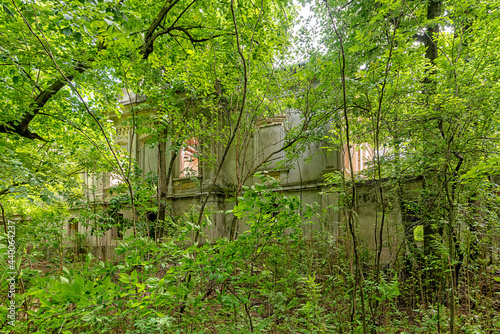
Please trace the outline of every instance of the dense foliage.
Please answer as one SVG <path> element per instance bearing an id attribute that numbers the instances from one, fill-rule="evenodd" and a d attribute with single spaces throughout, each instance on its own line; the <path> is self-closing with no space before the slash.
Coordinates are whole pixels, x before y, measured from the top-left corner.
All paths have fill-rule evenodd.
<path id="1" fill-rule="evenodd" d="M 500 116 L 497 110 L 500 100 L 500 3 L 496 0 L 443 1 L 398 1 L 374 0 L 306 2 L 314 12 L 314 20 L 301 21 L 297 9 L 291 1 L 122 0 L 26 1 L 2 1 L 0 15 L 0 206 L 5 233 L 0 234 L 0 262 L 2 266 L 0 321 L 4 333 L 345 333 L 499 333 L 499 244 L 500 230 L 498 189 Z M 228 237 L 201 243 L 211 222 L 207 195 L 180 218 L 172 216 L 166 200 L 173 162 L 188 138 L 202 138 L 201 162 L 218 179 L 225 159 L 235 159 L 237 172 L 230 194 L 236 206 L 225 214 L 234 216 Z M 367 148 L 373 153 L 369 168 L 358 174 L 340 170 L 324 178 L 339 201 L 331 210 L 339 213 L 338 231 L 318 227 L 328 216 L 314 205 L 305 206 L 300 197 L 283 195 L 276 180 L 258 171 L 276 154 L 284 153 L 286 164 L 300 158 L 300 153 L 318 141 L 327 141 L 331 150 L 341 150 L 346 170 L 353 170 L 353 148 Z M 244 158 L 259 119 L 281 114 L 296 109 L 300 124 L 288 129 L 281 146 L 258 165 Z M 148 136 L 147 144 L 158 149 L 158 172 L 144 175 L 129 152 L 114 141 L 117 132 L 109 118 L 125 115 L 133 136 Z M 93 257 L 85 242 L 87 236 L 75 233 L 68 244 L 61 229 L 75 214 L 95 238 L 114 228 L 129 232 L 117 248 L 114 262 Z M 367 189 L 376 198 L 371 248 L 361 236 L 358 205 L 360 189 Z M 112 198 L 96 200 L 88 178 L 106 172 L 121 180 Z M 16 266 L 18 319 L 15 326 L 7 325 L 8 275 Z M 388 242 L 383 233 L 399 233 L 398 254 L 387 263 L 382 256 Z M 16 262 L 11 264 L 7 253 L 9 221 L 16 220 Z M 120 107 L 118 98 L 133 99 L 147 95 L 146 102 Z M 134 210 L 130 222 L 119 215 L 124 208 Z M 399 222 L 389 218 L 394 207 L 400 208 Z M 241 148 L 233 158 L 227 155 L 233 144 Z M 236 222 L 249 228 L 237 237 Z M 251 187 L 244 186 L 251 177 L 260 180 Z M 156 216 L 156 226 L 150 226 L 150 215 Z M 302 27 L 293 35 L 293 24 Z"/>

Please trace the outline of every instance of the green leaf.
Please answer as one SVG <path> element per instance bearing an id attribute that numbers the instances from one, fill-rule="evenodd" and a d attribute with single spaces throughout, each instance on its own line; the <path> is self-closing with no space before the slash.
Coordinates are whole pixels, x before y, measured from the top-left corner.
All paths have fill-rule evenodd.
<path id="1" fill-rule="evenodd" d="M 92 320 L 93 319 L 93 315 L 92 313 L 88 313 L 84 315 L 83 315 L 81 319 L 86 322 L 88 322 Z"/>
<path id="2" fill-rule="evenodd" d="M 124 283 L 130 283 L 130 278 L 127 274 L 123 273 L 121 273 L 120 276 L 119 281 L 123 282 Z"/>
<path id="3" fill-rule="evenodd" d="M 39 300 L 42 307 L 51 307 L 52 305 L 52 304 L 49 300 L 45 298 L 39 297 Z"/>
<path id="4" fill-rule="evenodd" d="M 73 285 L 73 291 L 78 295 L 80 294 L 84 285 L 84 281 L 82 277 L 76 276 L 78 277 L 75 277 Z"/>
<path id="5" fill-rule="evenodd" d="M 74 32 L 76 33 L 73 33 L 73 39 L 74 37 L 76 41 L 80 42 L 82 41 L 82 37 L 81 33 L 78 32 Z"/>
<path id="6" fill-rule="evenodd" d="M 3 8 L 7 15 L 11 16 L 12 18 L 14 15 L 14 13 L 4 4 L 2 4 Z"/>
<path id="7" fill-rule="evenodd" d="M 159 279 L 155 277 L 151 277 L 147 279 L 145 283 L 149 288 L 153 287 L 153 288 L 158 286 Z"/>
<path id="8" fill-rule="evenodd" d="M 67 21 L 68 19 L 68 21 L 73 19 L 73 17 L 71 15 L 67 14 L 63 14 L 63 16 Z"/>
<path id="9" fill-rule="evenodd" d="M 89 252 L 86 257 L 85 259 L 86 263 L 90 263 L 90 261 L 95 257 Z"/>
<path id="10" fill-rule="evenodd" d="M 30 291 L 26 294 L 29 295 L 36 297 L 40 297 L 45 295 L 48 293 L 43 289 L 38 289 Z"/>
<path id="11" fill-rule="evenodd" d="M 62 31 L 65 36 L 69 36 L 72 35 L 72 29 L 69 27 L 65 28 Z"/>

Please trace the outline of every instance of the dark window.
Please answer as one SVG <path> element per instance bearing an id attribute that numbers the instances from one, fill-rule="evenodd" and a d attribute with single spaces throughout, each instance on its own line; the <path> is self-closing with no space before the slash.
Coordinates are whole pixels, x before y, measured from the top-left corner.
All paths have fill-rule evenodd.
<path id="1" fill-rule="evenodd" d="M 76 236 L 76 235 L 78 232 L 78 222 L 74 219 L 76 218 L 71 218 L 69 221 L 68 235 L 69 237 Z"/>

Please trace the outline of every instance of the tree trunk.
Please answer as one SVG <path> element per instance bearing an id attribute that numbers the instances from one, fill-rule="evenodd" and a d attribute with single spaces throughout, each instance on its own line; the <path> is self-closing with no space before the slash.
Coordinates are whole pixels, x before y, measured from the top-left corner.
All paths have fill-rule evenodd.
<path id="1" fill-rule="evenodd" d="M 426 49 L 425 58 L 429 60 L 430 64 L 428 65 L 426 77 L 424 79 L 424 94 L 427 95 L 426 100 L 428 100 L 428 96 L 436 93 L 435 90 L 435 84 L 433 76 L 436 74 L 435 66 L 435 61 L 438 56 L 438 49 L 436 37 L 439 32 L 439 25 L 433 22 L 431 22 L 427 27 L 424 37 L 424 44 Z M 424 225 L 423 229 L 424 235 L 424 254 L 433 254 L 432 248 L 436 237 L 436 232 L 432 225 L 432 220 L 428 212 L 432 195 L 426 194 L 428 193 L 426 176 L 434 177 L 431 175 L 425 175 L 422 187 L 423 187 L 424 207 L 423 221 Z M 427 8 L 427 20 L 433 20 L 441 15 L 442 4 L 442 0 L 429 0 Z M 430 148 L 426 147 L 424 149 L 424 155 L 428 157 L 427 150 Z M 428 174 L 427 169 L 424 173 Z"/>
<path id="2" fill-rule="evenodd" d="M 164 231 L 164 225 L 166 213 L 166 207 L 168 192 L 168 188 L 169 178 L 167 177 L 166 162 L 166 143 L 165 141 L 168 133 L 167 128 L 165 128 L 160 139 L 158 150 L 158 162 L 159 160 L 158 169 L 158 209 L 157 222 L 155 230 L 155 239 L 159 239 L 163 237 Z"/>
<path id="3" fill-rule="evenodd" d="M 158 155 L 159 153 L 158 162 L 159 160 L 158 171 L 158 206 L 157 225 L 155 229 L 155 239 L 161 239 L 164 235 L 164 231 L 167 206 L 168 189 L 169 183 L 172 177 L 175 160 L 178 154 L 177 150 L 173 152 L 167 169 L 167 148 L 166 141 L 169 129 L 165 128 L 160 139 Z M 176 147 L 180 145 L 180 143 L 176 143 Z"/>

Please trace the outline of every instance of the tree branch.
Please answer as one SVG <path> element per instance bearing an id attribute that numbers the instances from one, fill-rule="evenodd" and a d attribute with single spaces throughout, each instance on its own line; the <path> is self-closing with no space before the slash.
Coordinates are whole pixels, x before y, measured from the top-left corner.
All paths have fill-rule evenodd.
<path id="1" fill-rule="evenodd" d="M 155 39 L 155 33 L 156 29 L 160 26 L 163 20 L 169 12 L 180 0 L 167 0 L 165 4 L 151 25 L 148 29 L 145 35 L 145 40 L 143 45 L 141 48 L 141 52 L 143 56 L 143 59 L 147 59 L 154 49 L 153 46 Z"/>
<path id="2" fill-rule="evenodd" d="M 6 133 L 17 134 L 28 139 L 37 139 L 45 141 L 40 135 L 30 131 L 29 126 L 31 122 L 40 112 L 49 101 L 52 98 L 71 81 L 74 79 L 76 74 L 84 72 L 91 67 L 82 61 L 78 61 L 73 69 L 75 73 L 66 75 L 66 78 L 55 79 L 50 86 L 43 90 L 39 87 L 37 87 L 40 92 L 29 106 L 28 110 L 22 115 L 20 120 L 6 122 L 0 125 L 0 133 Z M 163 34 L 167 34 L 171 31 L 180 31 L 184 33 L 192 43 L 197 43 L 204 42 L 223 35 L 218 35 L 207 38 L 197 39 L 187 31 L 196 27 L 173 27 L 177 23 L 190 7 L 197 1 L 193 0 L 179 15 L 170 27 L 160 32 L 155 31 L 160 27 L 162 22 L 173 7 L 178 4 L 179 0 L 167 0 L 155 19 L 146 31 L 145 40 L 142 46 L 140 47 L 143 59 L 147 59 L 153 50 L 153 45 L 157 37 Z M 105 48 L 104 43 L 99 43 L 97 53 Z M 18 8 L 20 16 L 22 15 Z M 177 36 L 171 35 L 175 38 Z M 14 2 L 14 6 L 17 8 Z"/>

